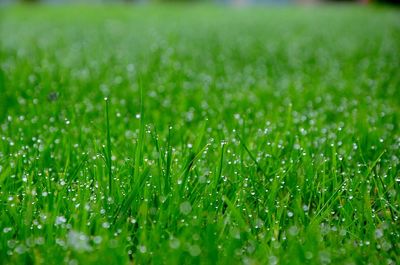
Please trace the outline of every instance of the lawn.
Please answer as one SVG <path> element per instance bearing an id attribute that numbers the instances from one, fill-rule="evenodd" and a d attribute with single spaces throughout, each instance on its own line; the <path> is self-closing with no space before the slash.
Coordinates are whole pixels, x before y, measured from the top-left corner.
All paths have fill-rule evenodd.
<path id="1" fill-rule="evenodd" d="M 0 8 L 0 264 L 364 264 L 399 264 L 400 257 L 400 9 L 387 7 L 342 5 L 252 7 L 240 8 L 207 5 L 113 6 L 67 6 L 21 6 Z"/>

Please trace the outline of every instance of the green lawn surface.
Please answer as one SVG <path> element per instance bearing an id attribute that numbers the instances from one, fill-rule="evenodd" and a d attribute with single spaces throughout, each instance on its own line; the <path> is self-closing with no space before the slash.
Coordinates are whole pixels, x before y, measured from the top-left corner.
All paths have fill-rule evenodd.
<path id="1" fill-rule="evenodd" d="M 346 5 L 236 7 L 205 5 L 100 5 L 92 6 L 60 5 L 40 6 L 5 6 L 0 8 L 0 264 L 360 264 L 400 264 L 400 9 L 391 7 Z"/>

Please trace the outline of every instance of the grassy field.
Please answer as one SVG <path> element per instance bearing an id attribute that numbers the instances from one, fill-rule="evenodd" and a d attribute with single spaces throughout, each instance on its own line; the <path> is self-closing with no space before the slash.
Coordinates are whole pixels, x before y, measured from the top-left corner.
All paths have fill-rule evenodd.
<path id="1" fill-rule="evenodd" d="M 399 264 L 400 256 L 400 13 L 399 9 L 342 5 L 311 7 L 253 7 L 241 9 L 211 6 L 107 6 L 6 7 L 0 13 L 0 264 L 344 264 Z"/>

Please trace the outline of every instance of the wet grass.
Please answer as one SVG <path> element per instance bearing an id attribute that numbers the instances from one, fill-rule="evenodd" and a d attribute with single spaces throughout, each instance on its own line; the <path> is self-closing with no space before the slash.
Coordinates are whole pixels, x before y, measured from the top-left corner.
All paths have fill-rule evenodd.
<path id="1" fill-rule="evenodd" d="M 386 8 L 346 6 L 251 8 L 240 9 L 207 6 L 185 7 L 142 7 L 116 6 L 108 7 L 3 7 L 0 16 L 0 264 L 7 264 L 376 264 L 399 264 L 399 239 L 400 55 L 400 15 L 398 10 Z"/>

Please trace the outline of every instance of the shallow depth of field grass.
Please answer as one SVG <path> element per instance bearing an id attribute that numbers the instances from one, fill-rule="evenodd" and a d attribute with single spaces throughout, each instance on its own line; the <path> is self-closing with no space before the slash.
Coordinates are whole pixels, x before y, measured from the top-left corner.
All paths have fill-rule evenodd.
<path id="1" fill-rule="evenodd" d="M 369 264 L 395 264 L 400 262 L 400 208 L 400 10 L 379 7 L 331 6 L 307 7 L 251 7 L 242 9 L 206 6 L 167 6 L 157 7 L 129 6 L 87 7 L 65 6 L 3 7 L 0 15 L 0 264 Z"/>

